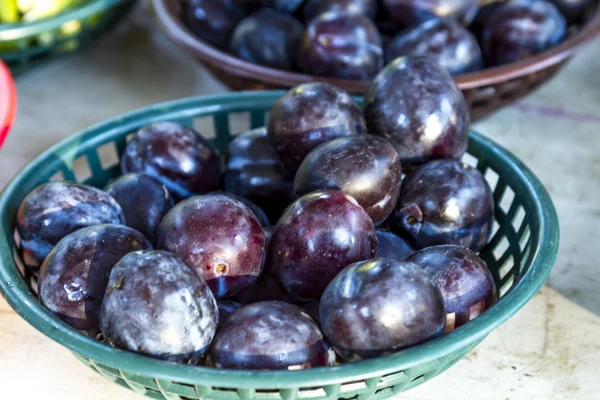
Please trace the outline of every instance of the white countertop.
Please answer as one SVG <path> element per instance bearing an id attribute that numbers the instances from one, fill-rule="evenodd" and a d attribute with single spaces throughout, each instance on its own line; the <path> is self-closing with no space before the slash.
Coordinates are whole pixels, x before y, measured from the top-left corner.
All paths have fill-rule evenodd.
<path id="1" fill-rule="evenodd" d="M 546 185 L 556 204 L 561 224 L 561 243 L 558 258 L 547 284 L 521 312 L 493 333 L 463 360 L 442 375 L 397 397 L 404 399 L 499 399 L 590 399 L 600 392 L 600 155 L 600 42 L 596 42 L 573 61 L 550 83 L 532 95 L 477 124 L 475 128 L 507 147 L 528 164 Z M 139 8 L 134 16 L 94 46 L 73 56 L 52 62 L 18 78 L 19 107 L 16 124 L 0 154 L 0 187 L 38 154 L 59 140 L 92 124 L 125 112 L 155 103 L 178 98 L 226 91 L 207 72 L 158 33 L 151 33 L 151 17 Z M 111 383 L 78 362 L 68 351 L 36 331 L 14 313 L 4 300 L 0 299 L 0 398 L 46 399 L 129 400 L 143 397 Z"/>

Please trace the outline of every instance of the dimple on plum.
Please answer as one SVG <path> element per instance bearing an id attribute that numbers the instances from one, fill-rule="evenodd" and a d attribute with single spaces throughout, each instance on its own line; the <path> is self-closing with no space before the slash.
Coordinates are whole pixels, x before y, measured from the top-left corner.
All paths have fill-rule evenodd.
<path id="1" fill-rule="evenodd" d="M 269 263 L 272 271 L 286 291 L 301 300 L 318 299 L 329 282 L 344 268 L 351 263 L 374 257 L 377 240 L 373 222 L 364 209 L 351 197 L 341 191 L 326 190 L 311 193 L 302 197 L 292 204 L 281 217 L 274 229 L 269 250 Z"/>
<path id="2" fill-rule="evenodd" d="M 172 253 L 161 251 L 138 251 L 129 254 L 121 259 L 111 272 L 100 316 L 100 324 L 103 335 L 111 345 L 153 357 L 181 363 L 197 363 L 207 349 L 215 334 L 218 317 L 217 304 L 209 288 L 183 261 Z"/>
<path id="3" fill-rule="evenodd" d="M 456 160 L 437 160 L 426 164 L 408 176 L 403 183 L 399 200 L 394 211 L 390 217 L 391 226 L 397 233 L 404 236 L 419 249 L 440 244 L 454 244 L 468 247 L 475 251 L 479 251 L 486 245 L 491 233 L 494 217 L 494 201 L 491 189 L 482 174 L 477 170 Z"/>
<path id="4" fill-rule="evenodd" d="M 265 245 L 265 237 L 262 226 L 250 209 L 242 203 L 227 196 L 214 194 L 193 197 L 179 203 L 165 216 L 159 228 L 157 247 L 175 253 L 185 261 L 199 276 L 205 280 L 217 298 L 230 297 L 242 292 L 258 279 L 262 268 Z"/>
<path id="5" fill-rule="evenodd" d="M 136 132 L 127 145 L 121 160 L 121 168 L 123 173 L 142 173 L 155 177 L 168 188 L 172 195 L 179 199 L 189 197 L 195 194 L 203 194 L 218 188 L 221 176 L 221 162 L 219 156 L 208 142 L 198 133 L 192 129 L 175 122 L 158 122 L 145 127 Z"/>
<path id="6" fill-rule="evenodd" d="M 295 87 L 287 92 L 277 100 L 272 109 L 267 131 L 269 139 L 282 162 L 290 172 L 295 173 L 301 163 L 307 154 L 318 145 L 338 137 L 362 134 L 366 131 L 365 121 L 361 109 L 348 93 L 331 85 L 323 83 L 308 83 Z"/>
<path id="7" fill-rule="evenodd" d="M 127 254 L 134 251 L 152 249 L 151 245 L 143 235 L 134 229 L 120 225 L 103 224 L 80 229 L 64 237 L 52 250 L 42 265 L 38 281 L 40 298 L 43 304 L 62 320 L 77 329 L 87 331 L 91 335 L 98 333 L 100 308 L 111 270 L 120 259 Z"/>
<path id="8" fill-rule="evenodd" d="M 460 158 L 466 150 L 470 125 L 469 110 L 461 91 L 448 72 L 434 60 L 426 56 L 411 55 L 394 60 L 375 78 L 365 97 L 365 115 L 369 133 L 382 136 L 390 141 L 398 151 L 403 168 L 408 169 L 433 159 L 444 158 Z"/>
<path id="9" fill-rule="evenodd" d="M 234 312 L 217 334 L 210 349 L 209 356 L 209 362 L 219 368 L 232 369 L 263 370 L 288 369 L 292 370 L 323 366 L 332 366 L 335 360 L 335 354 L 323 336 L 317 324 L 306 312 L 294 305 L 278 301 L 267 301 L 248 305 Z"/>
<path id="10" fill-rule="evenodd" d="M 306 28 L 302 40 L 298 62 L 298 66 L 302 72 L 312 75 L 362 80 L 373 78 L 383 66 L 383 53 L 381 37 L 374 23 L 366 16 L 350 12 L 338 12 L 332 11 L 320 15 L 313 19 Z"/>
<path id="11" fill-rule="evenodd" d="M 443 296 L 447 315 L 445 332 L 450 332 L 482 314 L 487 309 L 496 303 L 497 297 L 494 280 L 484 261 L 473 252 L 465 247 L 452 245 L 438 245 L 423 249 L 411 256 L 408 260 L 421 266 L 439 288 Z"/>
<path id="12" fill-rule="evenodd" d="M 105 192 L 90 186 L 69 182 L 51 182 L 39 186 L 26 196 L 20 205 L 17 214 L 17 230 L 20 236 L 22 248 L 39 263 L 43 262 L 45 258 L 52 249 L 62 238 L 79 229 L 90 226 L 101 224 L 125 224 L 125 218 L 122 210 L 118 203 L 109 195 Z"/>
<path id="13" fill-rule="evenodd" d="M 365 210 L 373 220 L 375 225 L 382 223 L 388 216 L 396 204 L 400 191 L 402 171 L 398 153 L 388 141 L 381 137 L 373 135 L 356 135 L 347 137 L 334 139 L 317 147 L 306 156 L 295 176 L 294 185 L 295 193 L 300 196 L 317 190 L 328 189 L 335 189 L 343 191 L 354 198 Z"/>

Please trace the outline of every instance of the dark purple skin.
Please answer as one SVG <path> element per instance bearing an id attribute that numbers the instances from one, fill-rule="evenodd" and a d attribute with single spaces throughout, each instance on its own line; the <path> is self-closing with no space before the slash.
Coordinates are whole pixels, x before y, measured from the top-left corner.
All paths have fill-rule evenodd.
<path id="1" fill-rule="evenodd" d="M 274 229 L 269 250 L 269 264 L 273 273 L 285 290 L 297 299 L 305 301 L 319 299 L 329 282 L 343 269 L 351 263 L 373 258 L 377 244 L 377 239 L 373 222 L 363 208 L 351 197 L 340 191 L 327 190 L 310 193 L 302 197 L 292 204 L 282 216 Z"/>
<path id="2" fill-rule="evenodd" d="M 228 148 L 227 163 L 224 179 L 225 190 L 251 200 L 262 208 L 274 224 L 288 205 L 294 200 L 293 193 L 293 176 L 282 163 L 270 142 L 265 128 L 259 128 L 241 134 L 231 141 Z"/>
<path id="3" fill-rule="evenodd" d="M 229 45 L 231 35 L 238 23 L 244 18 L 245 14 L 241 8 L 235 4 L 235 0 L 183 0 L 181 15 L 186 26 L 197 36 L 204 41 L 222 50 L 227 50 Z"/>
<path id="4" fill-rule="evenodd" d="M 416 26 L 427 20 L 435 18 L 442 18 L 455 19 L 466 25 L 470 23 L 476 14 L 480 0 L 383 0 L 384 6 L 393 18 L 398 21 L 404 23 L 408 26 Z"/>
<path id="5" fill-rule="evenodd" d="M 390 36 L 395 36 L 407 27 L 404 24 L 398 21 L 393 20 L 390 15 L 384 7 L 379 7 L 377 15 L 375 22 L 378 29 L 382 37 L 384 45 L 383 47 L 386 48 L 386 40 L 384 37 L 385 35 Z"/>
<path id="6" fill-rule="evenodd" d="M 418 249 L 441 244 L 452 244 L 468 247 L 476 252 L 480 251 L 487 243 L 491 234 L 494 217 L 494 201 L 492 191 L 482 174 L 474 168 L 455 160 L 438 160 L 426 164 L 406 177 L 396 207 L 390 218 L 390 225 L 395 232 L 405 237 Z"/>
<path id="7" fill-rule="evenodd" d="M 235 297 L 235 300 L 243 304 L 250 304 L 265 301 L 281 301 L 289 303 L 297 303 L 296 299 L 286 292 L 281 286 L 274 275 L 269 269 L 265 268 L 257 281 L 247 290 Z"/>
<path id="8" fill-rule="evenodd" d="M 141 233 L 155 245 L 156 239 L 158 227 L 163 218 L 166 214 L 174 205 L 174 201 L 168 189 L 155 178 L 147 175 L 133 173 L 124 175 L 110 182 L 104 189 L 105 191 L 117 201 L 123 210 L 126 225 L 135 229 Z"/>
<path id="9" fill-rule="evenodd" d="M 101 224 L 125 224 L 125 218 L 122 210 L 118 203 L 105 192 L 90 186 L 69 182 L 51 182 L 39 186 L 26 196 L 20 205 L 17 214 L 17 228 L 21 241 L 21 246 L 36 262 L 41 264 L 55 245 L 68 234 L 85 227 Z"/>
<path id="10" fill-rule="evenodd" d="M 233 296 L 245 290 L 257 280 L 261 272 L 265 248 L 265 237 L 262 226 L 252 211 L 242 203 L 224 195 L 206 195 L 191 198 L 178 203 L 165 217 L 159 227 L 157 247 L 177 254 L 206 282 L 218 299 Z"/>
<path id="11" fill-rule="evenodd" d="M 269 139 L 282 162 L 290 172 L 295 173 L 306 155 L 319 145 L 335 138 L 366 133 L 366 127 L 361 108 L 356 103 L 348 93 L 331 85 L 323 83 L 307 83 L 291 89 L 278 99 L 272 109 L 267 130 Z"/>
<path id="12" fill-rule="evenodd" d="M 418 165 L 434 159 L 445 158 L 460 158 L 466 150 L 470 126 L 469 110 L 462 93 L 448 72 L 432 59 L 422 56 L 411 55 L 397 59 L 388 65 L 374 80 L 365 97 L 365 114 L 369 133 L 379 135 L 389 140 L 399 153 L 403 169 L 411 169 Z"/>
<path id="13" fill-rule="evenodd" d="M 303 310 L 311 316 L 317 323 L 318 324 L 320 324 L 319 310 L 320 302 L 316 300 L 314 300 L 309 302 L 302 306 Z"/>
<path id="14" fill-rule="evenodd" d="M 217 329 L 220 329 L 223 325 L 234 312 L 244 306 L 243 304 L 234 301 L 228 300 L 221 300 L 217 302 L 218 314 L 218 320 Z"/>
<path id="15" fill-rule="evenodd" d="M 364 15 L 374 20 L 377 14 L 378 7 L 377 0 L 304 0 L 303 13 L 305 23 L 308 23 L 317 16 L 326 12 L 334 11 L 337 12 L 349 12 Z"/>
<path id="16" fill-rule="evenodd" d="M 465 247 L 452 245 L 440 245 L 426 248 L 419 251 L 407 260 L 422 267 L 441 291 L 443 296 L 447 315 L 445 332 L 447 333 L 461 326 L 480 315 L 497 301 L 496 287 L 493 278 L 484 261 L 473 252 Z"/>
<path id="17" fill-rule="evenodd" d="M 333 366 L 335 359 L 335 354 L 328 344 L 315 321 L 299 307 L 279 301 L 267 301 L 246 306 L 233 313 L 217 334 L 209 351 L 209 363 L 219 368 L 230 369 L 260 370 L 303 369 L 322 366 Z"/>
<path id="18" fill-rule="evenodd" d="M 378 242 L 375 254 L 375 258 L 388 258 L 400 261 L 406 260 L 410 256 L 415 253 L 415 249 L 404 239 L 391 232 L 380 230 L 376 231 Z"/>
<path id="19" fill-rule="evenodd" d="M 364 15 L 348 12 L 336 12 L 332 11 L 318 16 L 309 23 L 304 33 L 298 60 L 299 69 L 304 73 L 318 76 L 360 80 L 365 80 L 373 78 L 383 66 L 383 54 L 381 37 L 373 21 Z"/>
<path id="20" fill-rule="evenodd" d="M 283 12 L 292 13 L 298 9 L 302 3 L 302 0 L 233 0 L 238 6 L 248 13 L 256 11 L 261 8 L 266 7 L 275 9 Z"/>
<path id="21" fill-rule="evenodd" d="M 386 140 L 381 137 L 372 135 L 359 135 L 335 139 L 319 146 L 309 153 L 302 163 L 295 177 L 294 184 L 295 193 L 299 196 L 323 189 L 334 189 L 341 190 L 352 197 L 362 206 L 372 219 L 375 225 L 382 223 L 392 211 L 397 201 L 400 191 L 402 176 L 402 171 L 398 154 L 392 145 Z"/>
<path id="22" fill-rule="evenodd" d="M 469 30 L 478 38 L 480 38 L 483 27 L 488 18 L 492 15 L 504 4 L 510 0 L 489 0 L 485 5 L 481 5 L 476 14 L 475 17 L 469 26 Z"/>
<path id="23" fill-rule="evenodd" d="M 104 336 L 111 345 L 153 357 L 175 362 L 195 364 L 200 360 L 202 355 L 208 348 L 216 331 L 219 316 L 215 299 L 205 282 L 196 276 L 193 270 L 172 253 L 161 251 L 137 251 L 122 258 L 112 270 L 102 306 L 100 317 L 101 330 Z"/>
<path id="24" fill-rule="evenodd" d="M 354 263 L 342 271 L 329 285 L 321 298 L 319 312 L 321 325 L 324 333 L 338 354 L 348 362 L 385 355 L 423 342 L 442 334 L 445 324 L 446 316 L 442 294 L 422 268 L 411 262 L 382 258 Z"/>
<path id="25" fill-rule="evenodd" d="M 271 226 L 269 219 L 266 214 L 258 205 L 251 201 L 245 198 L 232 193 L 226 192 L 217 191 L 215 192 L 208 193 L 208 195 L 221 195 L 229 197 L 235 200 L 239 201 L 248 207 L 252 211 L 254 215 L 263 227 L 267 227 Z"/>
<path id="26" fill-rule="evenodd" d="M 488 65 L 501 65 L 524 59 L 541 52 L 558 44 L 565 36 L 567 25 L 565 18 L 560 13 L 554 4 L 543 0 L 511 0 L 494 12 L 485 22 L 482 34 L 482 48 Z"/>
<path id="27" fill-rule="evenodd" d="M 271 9 L 265 8 L 254 13 L 242 20 L 233 33 L 230 45 L 231 53 L 247 61 L 260 65 L 283 70 L 294 70 L 304 27 L 297 19 L 288 14 Z"/>
<path id="28" fill-rule="evenodd" d="M 155 177 L 168 188 L 172 195 L 178 199 L 190 197 L 196 194 L 203 194 L 217 189 L 220 183 L 221 163 L 219 156 L 208 142 L 198 133 L 192 129 L 177 123 L 169 122 L 160 122 L 145 127 L 138 131 L 127 145 L 121 160 L 121 169 L 123 174 L 132 172 L 141 173 Z"/>
<path id="29" fill-rule="evenodd" d="M 86 331 L 93 337 L 99 330 L 99 319 L 100 309 L 111 270 L 120 259 L 127 254 L 134 251 L 152 249 L 151 245 L 143 235 L 134 229 L 120 225 L 103 224 L 81 229 L 68 235 L 59 242 L 50 253 L 41 267 L 39 278 L 39 295 L 43 305 L 61 319 L 78 330 Z"/>
<path id="30" fill-rule="evenodd" d="M 402 33 L 395 37 L 386 49 L 386 61 L 391 62 L 399 57 L 412 54 L 419 55 L 428 55 L 433 58 L 452 75 L 458 75 L 479 70 L 483 67 L 483 58 L 477 39 L 463 26 L 454 20 L 432 19 Z"/>
<path id="31" fill-rule="evenodd" d="M 576 21 L 594 2 L 591 0 L 551 0 L 557 7 L 566 18 L 570 22 Z"/>

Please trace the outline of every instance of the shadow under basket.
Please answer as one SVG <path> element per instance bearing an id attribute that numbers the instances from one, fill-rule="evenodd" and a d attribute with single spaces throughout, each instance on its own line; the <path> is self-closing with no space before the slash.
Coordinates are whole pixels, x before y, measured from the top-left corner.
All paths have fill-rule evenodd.
<path id="1" fill-rule="evenodd" d="M 531 92 L 550 79 L 584 46 L 600 33 L 600 0 L 593 0 L 587 10 L 570 26 L 567 37 L 556 46 L 517 62 L 490 68 L 454 77 L 463 92 L 473 121 L 480 119 L 506 105 L 514 102 Z M 168 0 L 152 0 L 157 19 L 162 30 L 172 41 L 205 66 L 219 80 L 233 90 L 258 90 L 291 88 L 306 82 L 327 82 L 343 89 L 352 94 L 364 94 L 370 85 L 370 80 L 350 80 L 309 75 L 298 72 L 285 71 L 253 64 L 214 47 L 195 36 L 184 24 L 181 17 L 180 2 Z"/>
<path id="2" fill-rule="evenodd" d="M 557 252 L 559 233 L 558 221 L 551 199 L 541 183 L 526 166 L 508 152 L 482 135 L 472 132 L 464 161 L 480 170 L 493 188 L 496 207 L 494 232 L 491 241 L 481 253 L 492 273 L 499 291 L 499 301 L 482 315 L 451 333 L 392 355 L 333 367 L 291 371 L 236 371 L 175 364 L 116 349 L 82 334 L 63 323 L 40 304 L 36 292 L 36 279 L 25 266 L 15 229 L 16 212 L 23 198 L 38 185 L 53 180 L 74 180 L 101 187 L 120 173 L 119 156 L 125 147 L 128 136 L 147 124 L 160 121 L 177 121 L 205 133 L 222 155 L 233 135 L 249 128 L 264 127 L 268 112 L 282 92 L 248 92 L 187 99 L 153 106 L 102 123 L 64 140 L 39 156 L 8 184 L 0 197 L 1 228 L 0 247 L 0 288 L 10 305 L 28 322 L 51 339 L 70 349 L 81 361 L 111 381 L 152 398 L 172 400 L 193 399 L 245 400 L 250 399 L 351 399 L 386 398 L 416 386 L 434 377 L 453 365 L 497 327 L 523 307 L 543 284 L 553 265 Z"/>

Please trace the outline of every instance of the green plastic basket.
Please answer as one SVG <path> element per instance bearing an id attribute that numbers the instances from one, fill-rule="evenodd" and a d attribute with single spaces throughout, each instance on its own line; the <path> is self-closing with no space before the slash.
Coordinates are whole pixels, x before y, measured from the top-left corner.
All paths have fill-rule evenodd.
<path id="1" fill-rule="evenodd" d="M 52 57 L 72 53 L 96 38 L 116 24 L 120 20 L 130 11 L 135 3 L 135 0 L 94 0 L 84 5 L 51 18 L 28 23 L 6 24 L 0 24 L 0 58 L 7 64 L 14 74 L 20 73 Z"/>
<path id="2" fill-rule="evenodd" d="M 83 182 L 101 187 L 120 172 L 118 157 L 126 145 L 127 136 L 147 124 L 159 121 L 177 121 L 189 126 L 210 123 L 216 134 L 209 138 L 220 151 L 224 151 L 232 136 L 230 127 L 245 118 L 252 128 L 265 125 L 268 112 L 282 92 L 244 92 L 188 99 L 152 106 L 105 122 L 66 139 L 39 156 L 8 184 L 0 197 L 1 234 L 0 241 L 0 288 L 15 311 L 42 333 L 71 350 L 84 363 L 111 381 L 153 398 L 170 400 L 193 399 L 239 400 L 244 399 L 350 399 L 385 398 L 425 382 L 453 365 L 497 327 L 524 306 L 542 285 L 555 260 L 559 236 L 558 220 L 552 202 L 543 186 L 528 168 L 507 151 L 483 136 L 472 132 L 465 161 L 482 171 L 494 189 L 496 204 L 496 228 L 490 243 L 481 254 L 490 268 L 500 292 L 500 301 L 477 319 L 449 334 L 426 343 L 389 356 L 339 366 L 295 371 L 235 371 L 174 364 L 115 349 L 74 330 L 56 318 L 39 303 L 35 290 L 37 281 L 25 269 L 15 230 L 15 217 L 20 202 L 35 187 L 50 180 L 62 179 L 73 180 L 84 175 Z M 74 166 L 83 166 L 84 173 L 74 171 Z"/>

